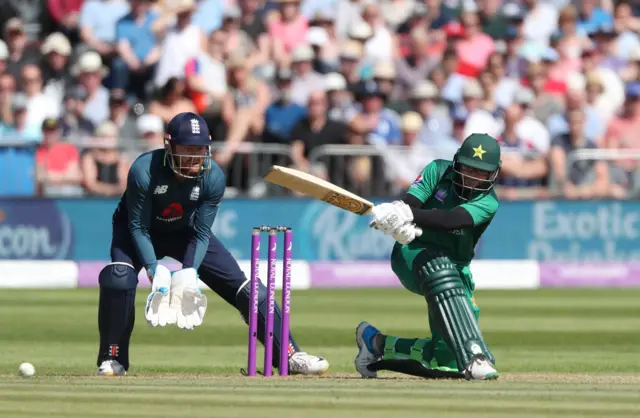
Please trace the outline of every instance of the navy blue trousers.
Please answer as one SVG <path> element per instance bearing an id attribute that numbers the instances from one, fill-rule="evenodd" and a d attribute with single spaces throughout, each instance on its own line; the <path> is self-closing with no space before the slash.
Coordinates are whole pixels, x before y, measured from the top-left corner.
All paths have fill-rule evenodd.
<path id="1" fill-rule="evenodd" d="M 198 270 L 199 278 L 210 288 L 239 311 L 248 324 L 248 317 L 251 285 L 236 260 L 220 241 L 212 233 L 204 260 Z M 135 316 L 133 312 L 122 319 L 127 323 L 120 327 L 109 330 L 110 324 L 99 320 L 100 336 L 100 346 L 98 358 L 98 366 L 106 359 L 115 357 L 127 370 L 129 366 L 128 354 L 130 338 L 134 328 Z M 168 256 L 181 263 L 193 232 L 189 227 L 178 232 L 168 233 L 152 233 L 151 238 L 158 260 Z M 127 226 L 124 222 L 114 222 L 112 242 L 110 251 L 112 262 L 126 263 L 132 265 L 138 274 L 142 267 Z M 260 282 L 260 291 L 258 337 L 264 344 L 264 323 L 267 311 L 267 290 L 265 285 Z M 281 310 L 276 303 L 274 326 L 274 347 L 273 364 L 275 368 L 279 366 Z M 290 354 L 300 350 L 290 333 L 288 349 Z M 118 347 L 117 355 L 109 349 L 114 346 Z M 214 311 L 206 315 L 215 315 Z"/>

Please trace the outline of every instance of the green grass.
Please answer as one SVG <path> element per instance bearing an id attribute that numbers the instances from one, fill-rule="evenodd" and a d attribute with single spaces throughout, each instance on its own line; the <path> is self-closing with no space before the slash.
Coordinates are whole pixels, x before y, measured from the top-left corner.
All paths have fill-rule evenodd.
<path id="1" fill-rule="evenodd" d="M 413 337 L 427 334 L 426 305 L 422 299 L 403 290 L 371 289 L 363 290 L 318 290 L 293 292 L 292 329 L 299 344 L 307 351 L 326 357 L 331 364 L 330 373 L 320 378 L 242 378 L 239 370 L 246 366 L 247 329 L 236 311 L 209 292 L 209 309 L 203 326 L 191 333 L 174 328 L 148 328 L 142 313 L 146 290 L 138 296 L 137 323 L 131 346 L 132 368 L 126 378 L 96 378 L 98 290 L 45 291 L 25 290 L 1 290 L 0 295 L 0 417 L 240 417 L 277 416 L 282 418 L 327 416 L 342 417 L 425 416 L 502 416 L 507 417 L 640 416 L 640 290 L 579 290 L 479 291 L 475 297 L 481 309 L 481 328 L 496 357 L 501 378 L 494 382 L 428 381 L 386 373 L 376 380 L 361 380 L 353 368 L 355 326 L 364 318 L 390 334 Z M 17 377 L 17 366 L 24 360 L 35 364 L 37 375 L 29 379 Z"/>

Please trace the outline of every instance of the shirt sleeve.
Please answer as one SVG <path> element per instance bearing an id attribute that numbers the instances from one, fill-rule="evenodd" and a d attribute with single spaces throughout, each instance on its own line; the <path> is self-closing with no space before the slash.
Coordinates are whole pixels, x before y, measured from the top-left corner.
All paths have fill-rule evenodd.
<path id="1" fill-rule="evenodd" d="M 183 261 L 183 268 L 193 268 L 198 269 L 202 263 L 208 247 L 211 234 L 211 229 L 217 213 L 219 205 L 224 194 L 226 183 L 225 177 L 220 169 L 220 173 L 215 175 L 213 181 L 213 186 L 208 190 L 200 206 L 195 213 L 194 224 L 194 232 L 190 241 L 186 249 Z"/>
<path id="2" fill-rule="evenodd" d="M 438 174 L 439 172 L 436 161 L 433 161 L 427 165 L 409 188 L 408 193 L 419 199 L 424 204 L 431 196 L 438 182 Z"/>
<path id="3" fill-rule="evenodd" d="M 151 223 L 152 213 L 151 209 L 152 199 L 150 188 L 150 175 L 147 168 L 134 162 L 129 172 L 127 181 L 126 200 L 128 210 L 129 228 L 135 248 L 140 259 L 149 274 L 153 275 L 158 264 L 154 249 L 149 232 Z"/>
<path id="4" fill-rule="evenodd" d="M 498 202 L 493 193 L 486 195 L 479 199 L 470 201 L 463 204 L 460 207 L 464 208 L 471 216 L 473 220 L 473 225 L 476 226 L 490 222 L 496 214 L 498 207 Z"/>

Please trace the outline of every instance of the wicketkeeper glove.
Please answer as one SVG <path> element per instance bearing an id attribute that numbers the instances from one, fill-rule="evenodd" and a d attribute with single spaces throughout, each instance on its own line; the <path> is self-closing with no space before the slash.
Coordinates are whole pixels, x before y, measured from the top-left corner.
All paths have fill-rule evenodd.
<path id="1" fill-rule="evenodd" d="M 177 271 L 173 273 L 171 283 L 171 296 L 170 307 L 174 314 L 179 328 L 190 330 L 202 324 L 207 307 L 207 298 L 198 287 L 197 282 L 198 278 L 197 271 L 193 268 L 185 268 Z"/>
<path id="2" fill-rule="evenodd" d="M 150 326 L 163 326 L 176 322 L 175 315 L 170 308 L 170 304 L 171 272 L 164 266 L 158 265 L 155 270 L 152 280 L 152 288 L 147 300 L 145 308 L 145 317 Z"/>

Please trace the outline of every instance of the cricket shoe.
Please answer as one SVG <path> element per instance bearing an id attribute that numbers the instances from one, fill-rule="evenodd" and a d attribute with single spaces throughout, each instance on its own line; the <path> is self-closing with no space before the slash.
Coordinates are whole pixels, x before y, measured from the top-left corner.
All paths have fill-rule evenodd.
<path id="1" fill-rule="evenodd" d="M 104 360 L 98 369 L 98 375 L 103 376 L 123 376 L 127 374 L 123 366 L 116 360 Z"/>
<path id="2" fill-rule="evenodd" d="M 381 356 L 374 354 L 374 348 L 370 346 L 373 339 L 380 331 L 366 321 L 359 324 L 356 329 L 356 340 L 359 350 L 358 354 L 355 359 L 355 369 L 365 378 L 377 378 L 377 371 L 370 371 L 367 366 L 380 360 Z"/>
<path id="3" fill-rule="evenodd" d="M 305 352 L 295 352 L 289 359 L 288 365 L 290 374 L 315 375 L 322 375 L 328 370 L 329 364 L 327 360 L 321 357 L 311 355 Z"/>
<path id="4" fill-rule="evenodd" d="M 470 363 L 464 371 L 465 378 L 468 380 L 493 380 L 499 378 L 499 373 L 493 368 L 491 364 L 483 355 L 479 355 Z"/>

